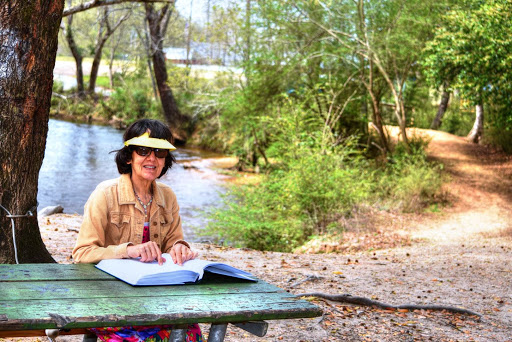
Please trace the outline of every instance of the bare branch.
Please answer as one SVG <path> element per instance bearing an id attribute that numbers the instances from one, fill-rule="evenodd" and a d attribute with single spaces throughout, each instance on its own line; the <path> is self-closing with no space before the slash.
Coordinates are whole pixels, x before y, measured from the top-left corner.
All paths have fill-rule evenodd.
<path id="1" fill-rule="evenodd" d="M 64 9 L 63 13 L 63 17 L 69 16 L 78 12 L 81 12 L 93 8 L 103 6 L 107 6 L 122 3 L 130 2 L 149 3 L 164 3 L 173 4 L 175 0 L 93 0 L 86 2 L 76 6 L 71 7 L 67 9 Z"/>

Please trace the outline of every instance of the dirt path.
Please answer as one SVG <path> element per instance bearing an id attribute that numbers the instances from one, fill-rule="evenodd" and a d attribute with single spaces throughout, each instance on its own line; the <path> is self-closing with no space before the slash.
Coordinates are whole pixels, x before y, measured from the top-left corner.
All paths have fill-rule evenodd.
<path id="1" fill-rule="evenodd" d="M 226 341 L 497 341 L 512 341 L 512 231 L 510 205 L 512 198 L 512 158 L 478 145 L 468 144 L 463 139 L 446 133 L 417 130 L 417 134 L 432 136 L 429 153 L 432 158 L 443 163 L 450 178 L 444 189 L 450 205 L 437 212 L 416 215 L 376 212 L 371 217 L 376 229 L 369 232 L 347 232 L 345 238 L 350 244 L 364 247 L 358 252 L 315 254 L 296 253 L 292 254 L 263 252 L 199 244 L 194 246 L 200 250 L 202 258 L 227 262 L 247 270 L 261 278 L 295 294 L 314 292 L 337 294 L 347 293 L 393 304 L 441 304 L 464 308 L 481 313 L 482 318 L 436 311 L 418 310 L 411 312 L 389 311 L 309 298 L 325 310 L 321 318 L 270 322 L 268 334 L 263 338 L 254 338 L 236 328 L 229 327 Z M 43 239 L 58 262 L 70 262 L 70 252 L 81 220 L 81 216 L 55 215 L 41 219 L 40 224 Z M 386 246 L 388 241 L 393 248 L 373 250 L 372 246 Z M 61 340 L 80 341 L 80 337 L 62 337 Z"/>

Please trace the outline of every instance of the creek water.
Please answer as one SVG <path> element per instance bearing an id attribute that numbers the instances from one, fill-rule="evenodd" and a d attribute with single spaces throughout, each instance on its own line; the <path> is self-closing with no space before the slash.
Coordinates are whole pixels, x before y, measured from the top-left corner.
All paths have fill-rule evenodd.
<path id="1" fill-rule="evenodd" d="M 114 159 L 115 153 L 108 153 L 123 146 L 123 131 L 107 126 L 93 125 L 50 119 L 48 135 L 44 159 L 39 175 L 38 194 L 39 210 L 47 206 L 61 205 L 64 209 L 64 213 L 74 213 L 83 214 L 83 207 L 90 194 L 101 181 L 119 177 Z M 220 195 L 225 192 L 222 179 L 213 171 L 207 168 L 184 168 L 191 162 L 201 166 L 201 161 L 207 158 L 219 157 L 219 155 L 196 149 L 179 148 L 173 153 L 178 161 L 159 181 L 172 187 L 177 196 L 185 237 L 189 241 L 200 241 L 195 232 L 207 223 L 207 213 L 212 209 L 221 205 Z"/>

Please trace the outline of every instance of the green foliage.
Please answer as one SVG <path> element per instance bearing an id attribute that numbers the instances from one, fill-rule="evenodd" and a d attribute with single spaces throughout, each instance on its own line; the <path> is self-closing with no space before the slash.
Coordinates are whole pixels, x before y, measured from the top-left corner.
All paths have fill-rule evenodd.
<path id="1" fill-rule="evenodd" d="M 435 197 L 441 183 L 438 169 L 427 162 L 424 152 L 427 142 L 420 139 L 412 139 L 413 154 L 407 154 L 402 144 L 396 147 L 394 159 L 383 168 L 375 168 L 372 163 L 362 157 L 356 137 L 340 139 L 326 122 L 309 111 L 304 103 L 290 100 L 284 102 L 266 117 L 261 118 L 272 138 L 272 145 L 266 150 L 272 163 L 257 185 L 248 185 L 234 188 L 226 199 L 225 206 L 213 215 L 213 220 L 204 233 L 211 236 L 218 236 L 232 243 L 257 249 L 268 250 L 290 251 L 304 243 L 313 235 L 343 229 L 340 219 L 350 215 L 353 208 L 363 203 L 381 202 L 384 197 L 387 206 L 404 210 L 416 210 L 429 204 Z"/>
<path id="2" fill-rule="evenodd" d="M 110 88 L 110 81 L 108 76 L 97 76 L 96 82 L 96 86 L 99 87 L 106 88 L 106 89 Z M 85 75 L 84 78 L 84 82 L 86 87 L 89 82 L 90 76 L 89 75 Z M 119 80 L 119 78 L 117 78 L 117 80 Z M 116 78 L 115 76 L 114 79 L 116 79 Z"/>
<path id="3" fill-rule="evenodd" d="M 304 146 L 297 149 L 298 159 L 292 161 L 288 164 L 265 175 L 258 186 L 246 186 L 235 188 L 227 202 L 227 207 L 220 210 L 215 214 L 214 219 L 209 228 L 209 232 L 220 235 L 230 241 L 255 249 L 289 251 L 301 245 L 314 233 L 325 232 L 328 228 L 336 224 L 337 219 L 349 211 L 353 205 L 368 196 L 370 183 L 366 177 L 372 176 L 360 171 L 357 162 L 345 160 L 344 155 L 350 152 L 351 147 L 338 148 L 339 153 L 321 154 L 321 149 Z"/>
<path id="4" fill-rule="evenodd" d="M 447 13 L 442 26 L 436 31 L 434 39 L 426 46 L 423 64 L 426 68 L 427 74 L 431 83 L 439 87 L 446 82 L 453 88 L 460 89 L 463 96 L 474 104 L 480 103 L 494 92 L 501 92 L 508 90 L 510 95 L 511 86 L 509 81 L 511 76 L 510 67 L 512 52 L 512 3 L 507 0 L 492 0 L 488 1 L 468 0 Z"/>
<path id="5" fill-rule="evenodd" d="M 151 86 L 148 81 L 134 77 L 125 79 L 123 86 L 117 87 L 112 93 L 108 100 L 99 102 L 101 106 L 99 111 L 101 115 L 109 119 L 115 117 L 122 120 L 128 124 L 141 118 L 147 117 L 152 118 L 161 118 L 161 106 L 159 102 L 154 99 Z"/>
<path id="6" fill-rule="evenodd" d="M 442 182 L 441 172 L 442 166 L 428 162 L 425 151 L 429 142 L 420 137 L 411 137 L 410 144 L 413 153 L 408 153 L 401 142 L 395 148 L 393 156 L 391 160 L 383 171 L 379 178 L 377 190 L 377 196 L 386 204 L 406 212 L 417 212 L 427 207 L 435 201 L 440 189 Z"/>
<path id="7" fill-rule="evenodd" d="M 484 143 L 499 147 L 505 152 L 512 155 L 512 130 L 504 130 L 500 127 L 491 126 L 487 129 L 484 141 Z"/>
<path id="8" fill-rule="evenodd" d="M 464 108 L 454 103 L 452 103 L 446 113 L 441 126 L 440 129 L 449 133 L 460 136 L 464 136 L 470 131 L 472 127 L 474 122 L 474 118 L 475 114 L 470 110 Z"/>
<path id="9" fill-rule="evenodd" d="M 62 92 L 63 94 L 63 82 L 58 80 L 54 80 L 52 88 L 52 92 L 61 94 Z"/>

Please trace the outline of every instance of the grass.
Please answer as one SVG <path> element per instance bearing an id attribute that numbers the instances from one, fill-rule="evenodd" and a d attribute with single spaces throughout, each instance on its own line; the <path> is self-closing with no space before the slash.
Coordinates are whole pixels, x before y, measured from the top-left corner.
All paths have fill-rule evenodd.
<path id="1" fill-rule="evenodd" d="M 96 86 L 99 87 L 106 88 L 110 88 L 110 81 L 108 76 L 97 76 L 96 82 Z M 84 83 L 88 84 L 89 82 L 90 76 L 86 75 L 85 77 L 84 75 Z"/>

